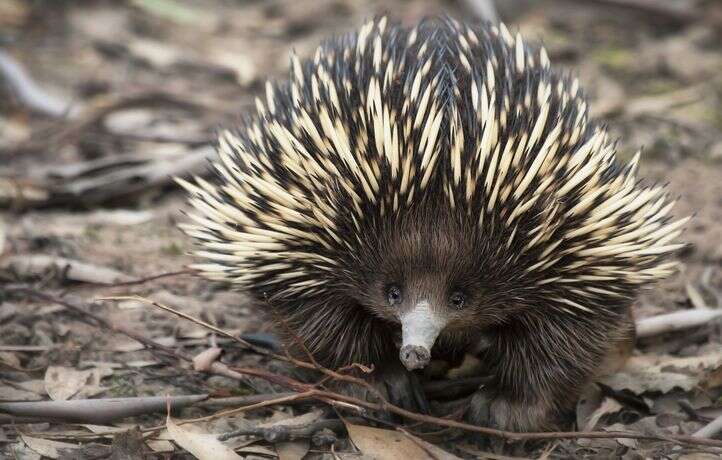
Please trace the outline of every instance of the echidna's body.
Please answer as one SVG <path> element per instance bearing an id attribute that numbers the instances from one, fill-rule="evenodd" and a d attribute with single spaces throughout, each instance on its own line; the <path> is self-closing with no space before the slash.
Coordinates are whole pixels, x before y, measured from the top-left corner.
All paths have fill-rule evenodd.
<path id="1" fill-rule="evenodd" d="M 221 135 L 216 182 L 185 183 L 197 212 L 185 230 L 200 242 L 200 270 L 209 278 L 228 281 L 278 313 L 321 363 L 331 367 L 357 362 L 375 365 L 379 373 L 398 364 L 399 342 L 404 342 L 400 359 L 409 370 L 425 366 L 432 354 L 476 350 L 492 380 L 475 398 L 474 420 L 507 428 L 528 430 L 548 427 L 560 412 L 570 407 L 616 341 L 629 333 L 629 306 L 640 286 L 670 274 L 674 265 L 662 259 L 681 246 L 673 242 L 685 221 L 670 221 L 671 204 L 659 186 L 642 186 L 635 177 L 637 157 L 626 165 L 616 163 L 614 149 L 603 129 L 589 122 L 577 82 L 552 71 L 544 50 L 533 50 L 501 26 L 468 27 L 450 20 L 428 20 L 409 30 L 380 19 L 365 24 L 358 33 L 327 41 L 308 62 L 294 58 L 288 83 L 266 85 L 266 99 L 238 130 Z M 476 346 L 483 335 L 487 347 Z"/>

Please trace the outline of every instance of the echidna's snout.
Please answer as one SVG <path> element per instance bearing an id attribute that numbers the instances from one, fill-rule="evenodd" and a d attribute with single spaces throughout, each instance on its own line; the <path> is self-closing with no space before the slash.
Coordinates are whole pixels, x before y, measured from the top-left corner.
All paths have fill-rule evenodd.
<path id="1" fill-rule="evenodd" d="M 437 337 L 446 324 L 446 320 L 432 310 L 427 301 L 421 301 L 412 310 L 407 312 L 401 316 L 402 334 L 402 345 L 400 351 L 399 357 L 403 365 L 409 370 L 424 368 L 430 362 L 431 356 L 431 350 Z"/>
<path id="2" fill-rule="evenodd" d="M 424 367 L 430 362 L 430 350 L 423 346 L 417 345 L 406 345 L 401 348 L 400 353 L 400 358 L 405 367 L 409 370 L 419 369 Z"/>

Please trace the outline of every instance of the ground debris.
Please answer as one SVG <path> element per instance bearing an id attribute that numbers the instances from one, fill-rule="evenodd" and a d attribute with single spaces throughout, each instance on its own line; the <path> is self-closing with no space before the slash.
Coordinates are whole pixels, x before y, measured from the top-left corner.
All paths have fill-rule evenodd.
<path id="1" fill-rule="evenodd" d="M 121 460 L 151 457 L 196 458 L 405 458 L 719 458 L 719 428 L 722 415 L 722 319 L 722 201 L 722 56 L 719 43 L 722 8 L 714 1 L 597 0 L 585 2 L 491 2 L 319 0 L 313 7 L 298 1 L 245 2 L 166 0 L 39 2 L 0 1 L 0 239 L 0 458 L 108 458 Z M 462 368 L 450 370 L 449 379 L 425 387 L 436 409 L 449 411 L 437 426 L 422 417 L 407 425 L 371 418 L 376 409 L 301 382 L 305 371 L 284 360 L 278 340 L 245 297 L 190 275 L 191 243 L 175 226 L 189 209 L 172 178 L 210 174 L 217 131 L 234 125 L 263 93 L 264 77 L 285 78 L 291 48 L 305 58 L 326 35 L 349 30 L 382 10 L 407 23 L 441 12 L 469 20 L 471 14 L 487 15 L 493 12 L 547 46 L 552 62 L 578 71 L 596 114 L 619 138 L 619 156 L 628 160 L 641 145 L 643 176 L 668 185 L 671 194 L 680 196 L 676 215 L 694 215 L 684 235 L 691 245 L 680 253 L 681 273 L 640 296 L 637 302 L 638 348 L 625 368 L 591 386 L 577 408 L 575 429 L 521 443 L 509 435 L 497 446 L 479 443 L 490 435 L 468 435 L 461 416 L 468 394 L 484 382 L 463 377 Z"/>

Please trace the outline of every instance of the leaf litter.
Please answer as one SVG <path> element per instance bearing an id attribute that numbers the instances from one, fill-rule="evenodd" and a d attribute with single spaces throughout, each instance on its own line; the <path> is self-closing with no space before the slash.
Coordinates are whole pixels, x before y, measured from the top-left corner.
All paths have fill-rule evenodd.
<path id="1" fill-rule="evenodd" d="M 507 443 L 498 454 L 450 429 L 435 437 L 417 427 L 365 419 L 337 423 L 350 407 L 321 398 L 293 399 L 280 384 L 269 384 L 262 394 L 234 378 L 233 367 L 259 369 L 284 378 L 295 371 L 194 322 L 186 322 L 137 300 L 96 302 L 99 297 L 139 295 L 170 305 L 235 336 L 263 338 L 269 331 L 244 297 L 185 274 L 142 280 L 178 271 L 190 262 L 188 240 L 174 227 L 185 209 L 184 199 L 169 177 L 206 173 L 216 128 L 228 125 L 252 103 L 263 77 L 283 78 L 290 48 L 306 56 L 328 34 L 348 30 L 383 8 L 407 23 L 443 11 L 462 18 L 481 10 L 458 3 L 416 0 L 390 5 L 379 1 L 321 0 L 314 5 L 323 15 L 295 1 L 249 2 L 229 7 L 227 2 L 211 1 L 202 9 L 187 1 L 79 2 L 40 9 L 31 2 L 0 0 L 0 37 L 10 39 L 7 54 L 25 72 L 0 90 L 0 160 L 0 392 L 2 401 L 106 401 L 118 397 L 211 395 L 177 410 L 166 419 L 152 412 L 103 426 L 9 420 L 0 412 L 0 452 L 19 458 L 72 458 L 102 447 L 109 454 L 132 444 L 119 435 L 140 426 L 142 435 L 135 439 L 149 451 L 201 458 L 410 458 L 490 458 L 645 457 L 701 458 L 721 452 L 713 446 L 623 438 L 564 438 L 526 443 Z M 718 314 L 722 275 L 722 165 L 722 127 L 719 35 L 722 9 L 716 2 L 687 2 L 685 11 L 669 2 L 549 2 L 523 6 L 494 2 L 505 21 L 546 43 L 553 62 L 579 70 L 596 112 L 619 139 L 621 157 L 644 144 L 643 175 L 666 184 L 680 197 L 677 213 L 697 215 L 685 234 L 692 246 L 681 255 L 683 273 L 640 295 L 635 308 L 640 334 L 636 353 L 622 370 L 592 386 L 577 408 L 576 429 L 642 433 L 659 436 L 704 434 L 707 439 L 720 439 L 712 420 L 722 415 L 722 323 Z M 127 338 L 56 302 L 4 292 L 1 286 L 31 288 L 81 306 L 152 342 Z M 218 440 L 234 430 L 257 433 Z M 31 82 L 32 93 L 16 91 L 18 83 Z M 285 441 L 267 441 L 281 432 Z M 214 415 L 210 421 L 184 422 Z"/>

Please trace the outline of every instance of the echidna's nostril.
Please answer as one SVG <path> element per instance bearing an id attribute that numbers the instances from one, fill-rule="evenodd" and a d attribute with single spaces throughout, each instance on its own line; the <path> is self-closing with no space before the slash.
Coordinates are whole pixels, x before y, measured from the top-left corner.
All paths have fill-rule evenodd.
<path id="1" fill-rule="evenodd" d="M 431 354 L 429 350 L 425 347 L 417 345 L 406 345 L 401 348 L 399 356 L 402 363 L 408 370 L 420 369 L 426 366 L 430 361 Z"/>

